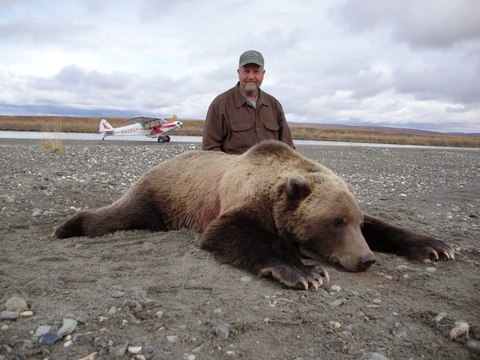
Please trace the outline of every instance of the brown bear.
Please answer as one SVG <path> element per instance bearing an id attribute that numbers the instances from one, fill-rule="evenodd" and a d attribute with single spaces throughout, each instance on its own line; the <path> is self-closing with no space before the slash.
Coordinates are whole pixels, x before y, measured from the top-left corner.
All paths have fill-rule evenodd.
<path id="1" fill-rule="evenodd" d="M 94 210 L 79 211 L 56 230 L 55 235 L 60 238 L 84 235 L 94 237 L 118 230 L 141 229 L 164 231 L 188 228 L 200 232 L 199 244 L 201 248 L 212 252 L 220 262 L 230 264 L 262 276 L 271 276 L 287 286 L 304 289 L 321 287 L 328 274 L 320 266 L 305 266 L 300 253 L 324 258 L 353 272 L 366 270 L 376 261 L 372 250 L 397 253 L 412 259 L 439 258 L 439 254 L 447 259 L 455 257 L 452 250 L 444 243 L 431 237 L 417 234 L 363 213 L 347 184 L 330 170 L 303 156 L 288 146 L 278 141 L 264 141 L 241 155 L 229 155 L 219 152 L 192 151 L 166 161 L 148 171 L 118 200 L 110 205 Z"/>

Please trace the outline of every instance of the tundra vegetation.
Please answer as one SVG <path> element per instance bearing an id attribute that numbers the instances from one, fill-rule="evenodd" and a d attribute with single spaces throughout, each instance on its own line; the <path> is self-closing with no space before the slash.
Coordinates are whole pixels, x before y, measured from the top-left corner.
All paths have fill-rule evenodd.
<path id="1" fill-rule="evenodd" d="M 354 128 L 326 125 L 290 123 L 293 139 L 332 141 L 397 144 L 406 145 L 415 145 L 461 147 L 480 148 L 480 136 L 462 133 L 456 134 L 433 132 L 418 131 L 410 129 L 397 129 L 376 127 Z M 48 116 L 0 116 L 0 130 L 31 131 L 56 131 L 60 129 L 64 132 L 97 133 L 101 117 Z M 201 136 L 205 121 L 179 118 L 184 124 L 181 134 L 187 136 Z M 128 118 L 112 117 L 105 117 L 114 127 L 124 126 Z"/>

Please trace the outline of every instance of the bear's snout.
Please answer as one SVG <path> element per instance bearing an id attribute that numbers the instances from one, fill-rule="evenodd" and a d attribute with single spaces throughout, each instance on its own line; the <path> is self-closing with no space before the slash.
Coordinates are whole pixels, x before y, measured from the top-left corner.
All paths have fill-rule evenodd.
<path id="1" fill-rule="evenodd" d="M 359 271 L 365 271 L 369 269 L 376 261 L 376 258 L 374 254 L 372 253 L 370 253 L 359 258 L 359 262 L 358 267 L 359 267 Z"/>

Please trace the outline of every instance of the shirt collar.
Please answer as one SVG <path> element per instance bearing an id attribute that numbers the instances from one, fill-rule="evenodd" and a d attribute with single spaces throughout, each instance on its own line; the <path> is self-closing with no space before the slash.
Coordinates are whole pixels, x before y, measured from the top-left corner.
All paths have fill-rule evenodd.
<path id="1" fill-rule="evenodd" d="M 245 104 L 249 102 L 248 101 L 243 95 L 240 91 L 239 87 L 241 82 L 237 82 L 237 84 L 234 89 L 234 95 L 236 107 L 239 108 Z M 259 88 L 256 104 L 256 108 L 257 108 L 261 105 L 267 105 L 264 101 L 263 102 L 264 98 L 263 92 Z"/>

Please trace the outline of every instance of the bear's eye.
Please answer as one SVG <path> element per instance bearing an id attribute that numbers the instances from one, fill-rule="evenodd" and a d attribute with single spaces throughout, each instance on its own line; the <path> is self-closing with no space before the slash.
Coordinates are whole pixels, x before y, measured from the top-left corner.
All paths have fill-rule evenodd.
<path id="1" fill-rule="evenodd" d="M 335 218 L 334 222 L 335 226 L 339 227 L 343 226 L 347 224 L 347 222 L 345 218 Z"/>

